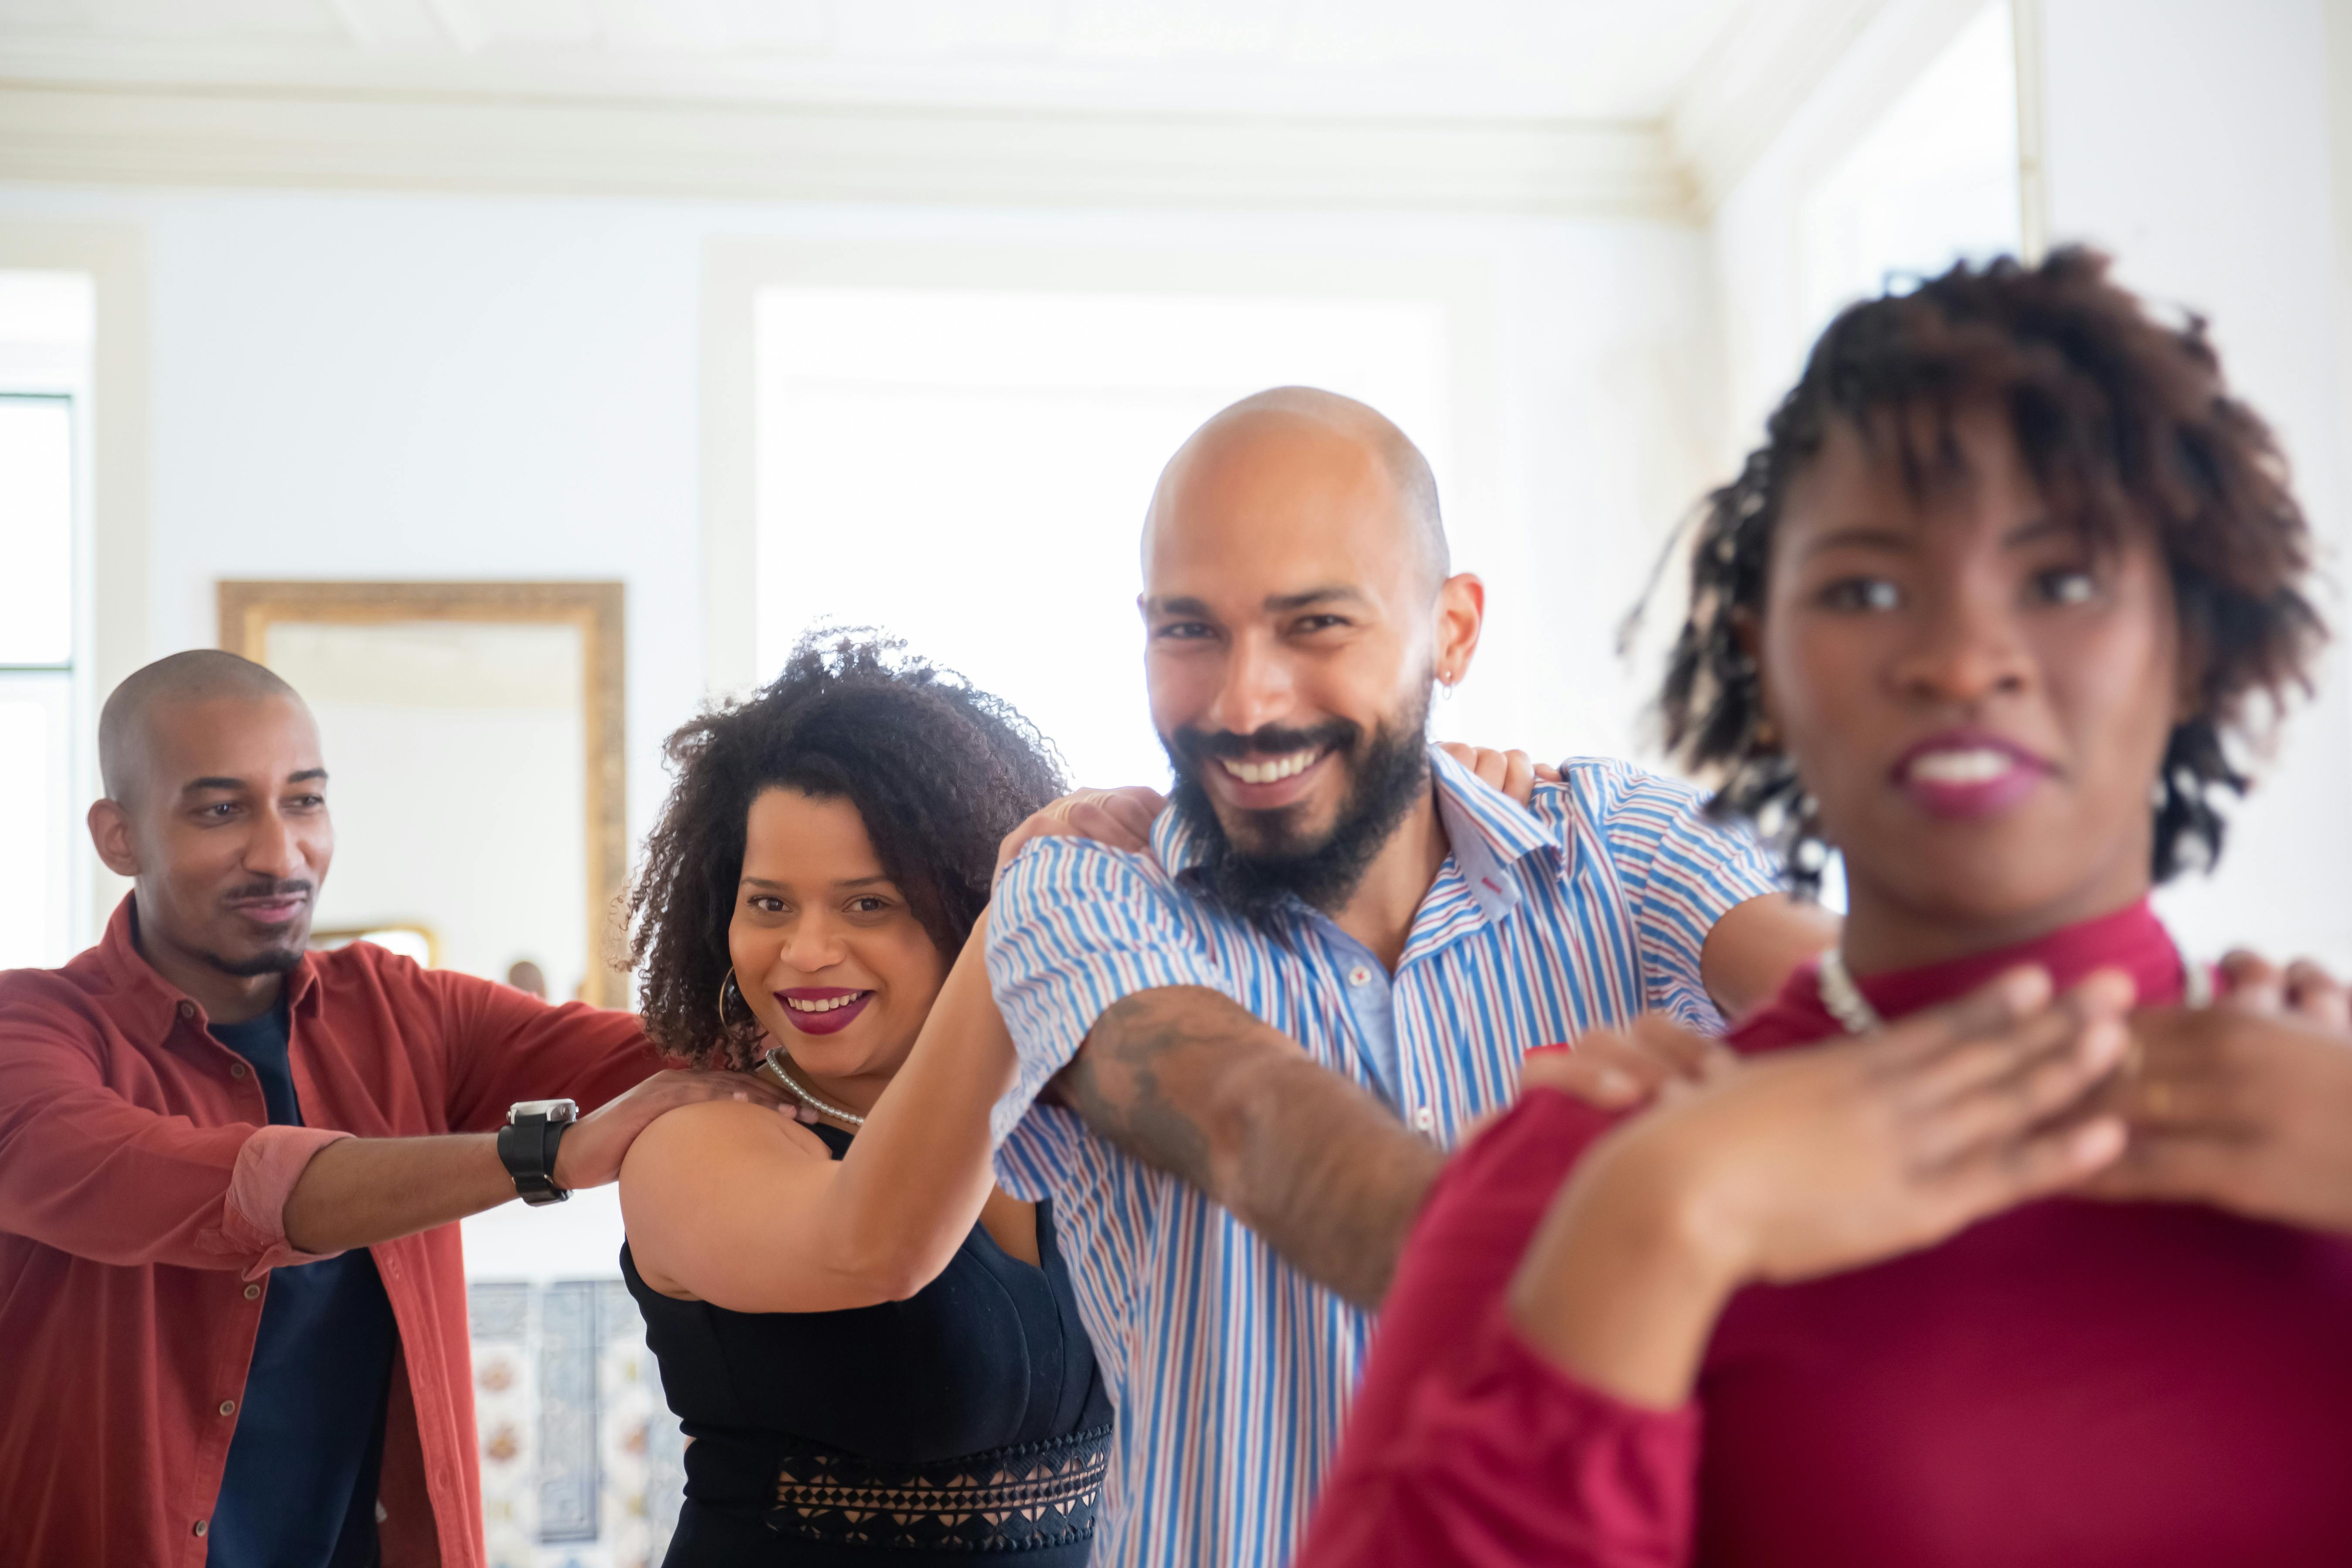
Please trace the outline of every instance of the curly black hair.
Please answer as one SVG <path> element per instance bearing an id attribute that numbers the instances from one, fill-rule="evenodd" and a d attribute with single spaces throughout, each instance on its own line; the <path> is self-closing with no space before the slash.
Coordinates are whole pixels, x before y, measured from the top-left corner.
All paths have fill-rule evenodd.
<path id="1" fill-rule="evenodd" d="M 2249 699 L 2262 694 L 2274 715 L 2294 690 L 2309 691 L 2309 664 L 2327 632 L 2302 586 L 2310 568 L 2310 537 L 2274 437 L 2258 414 L 2228 393 L 2201 317 L 2168 327 L 2108 277 L 2109 258 L 2086 247 L 2063 247 L 2032 267 L 2005 257 L 1979 267 L 1963 263 L 1908 291 L 1853 305 L 1832 321 L 1735 481 L 1711 493 L 1698 513 L 1687 616 L 1676 638 L 1658 705 L 1667 749 L 1687 768 L 1720 780 L 1712 810 L 1753 821 L 1780 846 L 1797 891 L 1814 892 L 1827 856 L 1793 763 L 1767 738 L 1758 668 L 1740 643 L 1740 622 L 1761 614 L 1773 536 L 1791 482 L 1818 455 L 1832 424 L 1842 421 L 1868 439 L 1892 430 L 1906 481 L 1916 493 L 1958 460 L 1951 423 L 1965 406 L 1993 406 L 2005 413 L 2026 465 L 2052 507 L 2105 542 L 2132 527 L 2151 526 L 2169 572 L 2200 704 L 2169 737 L 2158 797 L 2153 873 L 2162 882 L 2195 860 L 2210 867 L 2220 855 L 2225 824 L 2212 795 L 2246 788 L 2224 742 L 2248 739 Z M 1941 446 L 1917 451 L 1921 415 Z"/>
<path id="2" fill-rule="evenodd" d="M 862 631 L 823 631 L 803 638 L 776 679 L 745 702 L 711 707 L 668 737 L 664 751 L 677 777 L 627 899 L 630 965 L 640 974 L 640 1008 L 648 1035 L 665 1050 L 699 1065 L 756 1066 L 749 1020 L 721 1019 L 718 997 L 730 964 L 728 941 L 753 799 L 776 786 L 855 804 L 885 870 L 942 954 L 959 953 L 988 900 L 999 841 L 1032 812 L 1065 791 L 1062 766 L 1052 746 L 1013 707 L 953 674 L 906 654 L 902 643 Z"/>

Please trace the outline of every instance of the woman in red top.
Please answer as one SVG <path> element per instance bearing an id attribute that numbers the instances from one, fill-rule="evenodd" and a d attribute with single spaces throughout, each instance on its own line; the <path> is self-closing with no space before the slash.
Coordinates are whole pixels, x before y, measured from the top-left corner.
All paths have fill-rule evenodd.
<path id="1" fill-rule="evenodd" d="M 2206 986 L 2147 907 L 2151 883 L 2221 846 L 2214 793 L 2242 787 L 2223 739 L 2303 680 L 2321 628 L 2304 595 L 2307 534 L 2263 423 L 2225 393 L 2202 328 L 2158 325 L 2081 250 L 2033 267 L 1959 267 L 1907 295 L 1858 305 L 1832 325 L 1738 480 L 1710 499 L 1664 713 L 1684 758 L 1724 776 L 1720 803 L 1780 835 L 1800 882 L 1843 852 L 1851 906 L 1843 943 L 1732 1035 L 1736 1053 L 1627 1111 L 1661 1075 L 1621 1045 L 1579 1051 L 1586 1099 L 1539 1087 L 1454 1162 L 1430 1200 L 1393 1286 L 1355 1417 L 1301 1562 L 1307 1568 L 1381 1563 L 2168 1563 L 2352 1562 L 2352 1049 L 2323 1026 L 2236 1006 L 2191 1010 Z"/>

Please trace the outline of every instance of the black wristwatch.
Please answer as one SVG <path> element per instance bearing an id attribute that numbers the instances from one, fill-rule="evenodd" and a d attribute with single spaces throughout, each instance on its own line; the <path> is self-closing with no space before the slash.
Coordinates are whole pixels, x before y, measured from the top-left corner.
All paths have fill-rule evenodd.
<path id="1" fill-rule="evenodd" d="M 520 1102 L 510 1107 L 506 1126 L 497 1135 L 497 1154 L 514 1182 L 519 1196 L 530 1206 L 541 1206 L 568 1200 L 570 1192 L 556 1186 L 553 1177 L 558 1147 L 562 1133 L 577 1119 L 577 1103 L 568 1099 Z"/>

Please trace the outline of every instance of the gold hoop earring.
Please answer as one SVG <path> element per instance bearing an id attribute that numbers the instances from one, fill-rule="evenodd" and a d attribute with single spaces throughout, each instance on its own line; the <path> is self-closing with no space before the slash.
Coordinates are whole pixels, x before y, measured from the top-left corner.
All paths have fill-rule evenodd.
<path id="1" fill-rule="evenodd" d="M 751 1010 L 747 999 L 742 994 L 730 965 L 722 979 L 718 997 L 717 1009 L 722 1035 L 731 1037 L 741 1028 L 729 1017 L 730 992 L 748 1014 Z"/>

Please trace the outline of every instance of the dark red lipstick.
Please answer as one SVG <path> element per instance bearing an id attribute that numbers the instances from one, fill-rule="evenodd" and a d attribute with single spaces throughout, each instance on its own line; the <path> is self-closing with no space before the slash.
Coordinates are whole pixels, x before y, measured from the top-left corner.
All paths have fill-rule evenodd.
<path id="1" fill-rule="evenodd" d="M 860 1015 L 875 995 L 874 991 L 840 988 L 798 988 L 773 992 L 790 1022 L 798 1031 L 811 1035 L 828 1035 L 844 1030 Z"/>

